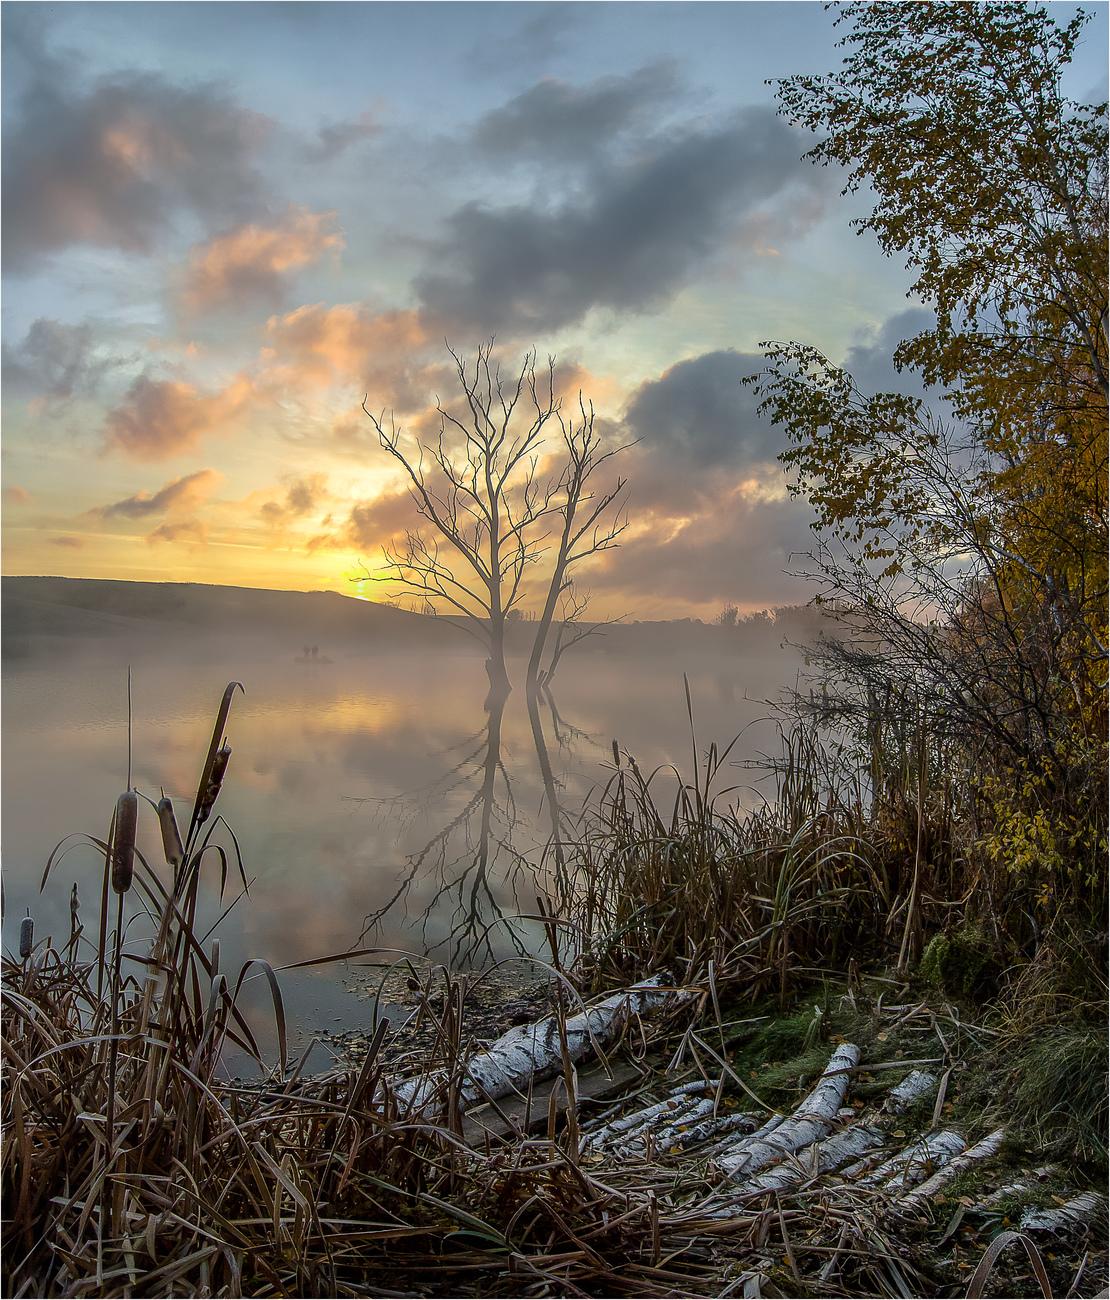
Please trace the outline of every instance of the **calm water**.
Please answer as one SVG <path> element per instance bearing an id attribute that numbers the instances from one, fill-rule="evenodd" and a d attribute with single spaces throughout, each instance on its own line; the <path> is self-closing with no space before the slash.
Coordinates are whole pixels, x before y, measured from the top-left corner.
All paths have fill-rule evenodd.
<path id="1" fill-rule="evenodd" d="M 156 800 L 161 788 L 178 801 L 179 820 L 186 822 L 217 704 L 228 679 L 243 680 L 227 730 L 234 754 L 218 807 L 238 837 L 251 887 L 218 927 L 222 970 L 257 955 L 280 967 L 357 945 L 364 918 L 389 900 L 408 875 L 410 887 L 375 933 L 373 942 L 419 952 L 443 941 L 459 918 L 459 879 L 482 871 L 491 897 L 507 913 L 533 909 L 538 868 L 552 827 L 552 795 L 566 827 L 611 772 L 614 737 L 646 770 L 670 762 L 689 772 L 692 749 L 681 673 L 689 671 L 700 750 L 749 728 L 736 756 L 749 758 L 772 738 L 761 701 L 792 680 L 797 661 L 788 650 L 757 659 L 734 649 L 623 660 L 585 648 L 564 661 L 554 692 L 531 718 L 522 688 L 500 709 L 486 707 L 483 665 L 468 652 L 370 657 L 329 648 L 332 663 L 298 664 L 286 647 L 189 654 L 179 646 L 150 646 L 134 654 L 134 783 Z M 43 895 L 38 885 L 51 848 L 71 831 L 105 836 L 115 798 L 126 783 L 126 676 L 117 653 L 94 647 L 4 663 L 3 789 L 4 941 L 9 950 L 25 907 L 34 911 L 37 938 L 69 936 L 69 888 L 77 881 L 86 928 L 95 927 L 101 866 L 94 849 L 77 843 L 55 868 Z M 282 974 L 287 1011 L 305 1032 L 366 1023 L 368 970 L 356 963 Z M 240 891 L 234 874 L 220 902 L 218 869 L 213 858 L 203 923 L 206 929 Z M 140 844 L 153 864 L 163 861 L 154 812 L 140 805 Z M 254 981 L 249 1000 L 266 1004 L 265 981 Z M 507 936 L 495 930 L 494 947 L 509 952 Z"/>

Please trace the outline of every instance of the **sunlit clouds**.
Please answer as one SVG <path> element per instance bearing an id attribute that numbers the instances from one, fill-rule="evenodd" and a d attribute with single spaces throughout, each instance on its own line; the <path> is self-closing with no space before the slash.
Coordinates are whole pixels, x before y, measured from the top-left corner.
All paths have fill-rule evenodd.
<path id="1" fill-rule="evenodd" d="M 556 388 L 568 414 L 590 401 L 627 481 L 629 527 L 618 548 L 582 567 L 598 613 L 709 618 L 728 600 L 746 609 L 807 598 L 786 572 L 810 542 L 808 512 L 791 498 L 777 458 L 784 446 L 745 380 L 760 370 L 762 340 L 805 336 L 858 368 L 868 384 L 905 383 L 886 363 L 892 338 L 923 319 L 902 272 L 849 228 L 857 209 L 839 194 L 843 179 L 802 159 L 811 143 L 777 116 L 765 79 L 827 64 L 835 34 L 821 6 L 687 6 L 679 23 L 668 6 L 456 6 L 437 9 L 437 49 L 430 53 L 420 5 L 254 6 L 196 7 L 81 3 L 59 7 L 8 4 L 4 32 L 4 516 L 6 571 L 345 590 L 416 522 L 405 482 L 382 448 L 361 403 L 410 442 L 438 445 L 438 404 L 458 401 L 451 346 L 464 360 L 493 335 L 508 373 L 529 349 L 557 357 Z"/>

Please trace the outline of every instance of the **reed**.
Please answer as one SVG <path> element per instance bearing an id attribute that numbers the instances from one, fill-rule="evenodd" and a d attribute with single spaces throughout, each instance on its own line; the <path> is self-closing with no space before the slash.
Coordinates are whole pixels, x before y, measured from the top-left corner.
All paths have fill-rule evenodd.
<path id="1" fill-rule="evenodd" d="M 775 1203 L 721 1209 L 720 1181 L 701 1161 L 681 1168 L 653 1151 L 598 1160 L 571 1105 L 580 1085 L 566 1026 L 582 988 L 619 985 L 669 967 L 693 996 L 670 1022 L 635 1027 L 648 1088 L 650 1064 L 703 1059 L 735 1080 L 736 1039 L 725 1035 L 728 1010 L 765 996 L 785 1001 L 827 969 L 849 970 L 865 956 L 894 964 L 905 945 L 907 907 L 925 927 L 934 922 L 952 812 L 895 791 L 870 802 L 861 772 L 803 730 L 784 732 L 774 794 L 745 809 L 727 750 L 694 751 L 691 777 L 644 772 L 618 746 L 611 778 L 564 849 L 558 894 L 540 901 L 558 995 L 553 1029 L 563 1069 L 534 1126 L 514 1119 L 501 1137 L 468 1138 L 461 1107 L 474 1088 L 465 1064 L 475 1049 L 465 1018 L 467 980 L 438 967 L 416 980 L 417 1016 L 433 1030 L 419 1049 L 401 1052 L 378 1017 L 365 1058 L 308 1075 L 305 1056 L 291 1060 L 279 971 L 260 958 L 227 972 L 195 921 L 202 887 L 225 892 L 234 865 L 241 894 L 250 884 L 235 839 L 217 809 L 230 755 L 224 732 L 238 683 L 229 684 L 220 705 L 184 838 L 168 798 L 149 802 L 162 834 L 165 865 L 149 863 L 135 844 L 140 802 L 121 795 L 107 840 L 85 839 L 104 861 L 99 924 L 85 931 L 74 900 L 70 942 L 34 948 L 30 924 L 21 927 L 19 962 L 4 960 L 1 990 L 7 1082 L 3 1095 L 2 1190 L 7 1237 L 0 1278 L 9 1295 L 76 1296 L 452 1296 L 719 1295 L 767 1273 L 770 1249 L 782 1254 L 775 1285 L 846 1295 L 935 1294 L 936 1272 L 920 1261 L 920 1228 L 892 1218 L 879 1190 L 849 1198 L 802 1186 Z M 797 1057 L 775 1085 L 794 1101 L 819 1069 L 827 1017 L 807 1007 Z M 272 996 L 276 1061 L 268 1061 L 241 1003 L 245 986 L 263 978 Z M 405 1075 L 434 1080 L 432 1104 L 413 1106 L 393 1081 Z M 230 1079 L 222 1062 L 231 1047 L 256 1061 L 258 1079 Z M 133 938 L 128 916 L 146 922 L 149 938 Z M 64 849 L 60 844 L 46 865 L 45 887 Z M 931 854 L 907 852 L 910 835 Z M 371 955 L 363 948 L 322 961 Z"/>

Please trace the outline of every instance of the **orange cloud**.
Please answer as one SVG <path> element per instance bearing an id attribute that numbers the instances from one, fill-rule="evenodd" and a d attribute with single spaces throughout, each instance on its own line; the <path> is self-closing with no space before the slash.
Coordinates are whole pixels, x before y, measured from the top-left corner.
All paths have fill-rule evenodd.
<path id="1" fill-rule="evenodd" d="M 283 500 L 268 500 L 261 505 L 260 513 L 264 521 L 272 527 L 278 527 L 310 514 L 329 498 L 326 476 L 322 474 L 314 474 L 288 480 Z"/>
<path id="2" fill-rule="evenodd" d="M 203 546 L 207 541 L 207 528 L 195 518 L 178 522 L 162 524 L 145 538 L 149 545 L 159 542 L 184 542 Z"/>
<path id="3" fill-rule="evenodd" d="M 407 397 L 401 404 L 408 408 L 407 392 L 426 367 L 413 356 L 428 346 L 429 338 L 415 311 L 392 311 L 375 315 L 359 304 L 341 304 L 328 308 L 322 304 L 306 305 L 288 313 L 271 317 L 266 326 L 269 345 L 262 355 L 270 379 L 296 387 L 326 387 L 336 382 L 353 382 L 370 387 L 382 385 Z"/>
<path id="4" fill-rule="evenodd" d="M 272 225 L 247 224 L 214 238 L 192 250 L 181 288 L 182 303 L 191 313 L 207 310 L 223 303 L 247 297 L 273 300 L 280 297 L 283 276 L 316 262 L 328 252 L 339 253 L 345 246 L 344 234 L 336 227 L 336 214 L 332 212 L 312 212 L 304 208 L 291 208 L 284 220 Z"/>
<path id="5" fill-rule="evenodd" d="M 4 488 L 3 493 L 4 500 L 9 504 L 16 505 L 21 505 L 29 503 L 31 499 L 31 495 L 24 487 L 13 484 Z"/>
<path id="6" fill-rule="evenodd" d="M 139 460 L 150 461 L 169 458 L 194 449 L 204 435 L 233 419 L 243 411 L 254 391 L 250 379 L 243 375 L 236 376 L 226 388 L 216 394 L 207 394 L 184 381 L 156 380 L 144 374 L 134 381 L 120 404 L 108 412 L 105 421 L 106 444 L 111 449 L 117 449 Z"/>
<path id="7" fill-rule="evenodd" d="M 193 509 L 207 499 L 224 478 L 217 470 L 204 469 L 167 483 L 153 495 L 142 492 L 107 506 L 99 508 L 94 513 L 106 518 L 114 516 L 139 517 L 166 512 Z"/>

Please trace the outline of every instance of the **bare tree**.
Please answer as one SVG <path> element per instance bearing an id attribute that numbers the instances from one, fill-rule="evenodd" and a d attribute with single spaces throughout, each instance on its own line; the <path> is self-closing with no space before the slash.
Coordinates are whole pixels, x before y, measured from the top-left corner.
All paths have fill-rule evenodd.
<path id="1" fill-rule="evenodd" d="M 601 436 L 594 430 L 595 414 L 592 402 L 587 405 L 580 392 L 578 402 L 580 422 L 564 421 L 561 411 L 557 413 L 566 454 L 565 466 L 558 480 L 550 509 L 561 521 L 560 535 L 551 571 L 545 603 L 539 619 L 527 670 L 527 686 L 533 691 L 541 682 L 541 661 L 556 611 L 571 589 L 570 569 L 584 559 L 614 547 L 627 527 L 627 515 L 616 505 L 627 481 L 619 476 L 613 486 L 599 493 L 593 491 L 593 477 L 605 463 L 632 444 L 603 449 Z M 543 676 L 550 680 L 558 658 L 567 648 L 560 637 L 555 660 Z M 576 618 L 586 606 L 583 601 L 575 610 Z"/>
<path id="2" fill-rule="evenodd" d="M 472 367 L 450 348 L 463 398 L 456 411 L 438 400 L 439 430 L 433 443 L 404 439 L 392 416 L 376 415 L 362 402 L 383 447 L 404 469 L 417 513 L 429 527 L 407 530 L 403 543 L 386 547 L 384 569 L 367 578 L 400 587 L 421 609 L 446 612 L 485 646 L 491 690 L 500 692 L 510 687 L 505 661 L 506 622 L 520 617 L 527 572 L 551 551 L 551 567 L 528 668 L 529 686 L 540 683 L 540 665 L 554 617 L 571 586 L 569 570 L 583 559 L 615 545 L 628 522 L 615 506 L 626 482 L 619 477 L 609 489 L 595 494 L 591 481 L 601 466 L 624 447 L 605 449 L 594 427 L 594 409 L 579 394 L 577 418 L 565 419 L 555 394 L 554 359 L 549 357 L 545 374 L 537 375 L 535 350 L 527 353 L 513 381 L 505 382 L 491 343 L 479 347 Z M 562 446 L 552 469 L 544 463 L 545 430 L 552 420 L 558 423 Z M 546 545 L 549 522 L 559 537 L 553 548 Z"/>
<path id="3" fill-rule="evenodd" d="M 491 343 L 479 347 L 471 368 L 450 348 L 463 398 L 457 415 L 437 399 L 439 430 L 435 442 L 406 447 L 392 415 L 376 415 L 362 402 L 382 446 L 404 469 L 416 511 L 430 527 L 428 531 L 408 530 L 403 544 L 385 548 L 385 573 L 366 575 L 373 580 L 393 584 L 423 604 L 447 610 L 487 648 L 487 672 L 493 691 L 509 688 L 505 659 L 505 618 L 523 597 L 525 571 L 540 555 L 543 541 L 538 526 L 550 510 L 555 483 L 542 484 L 536 474 L 545 426 L 557 415 L 553 359 L 549 359 L 546 376 L 537 376 L 535 351 L 527 352 L 514 380 L 505 381 Z"/>

